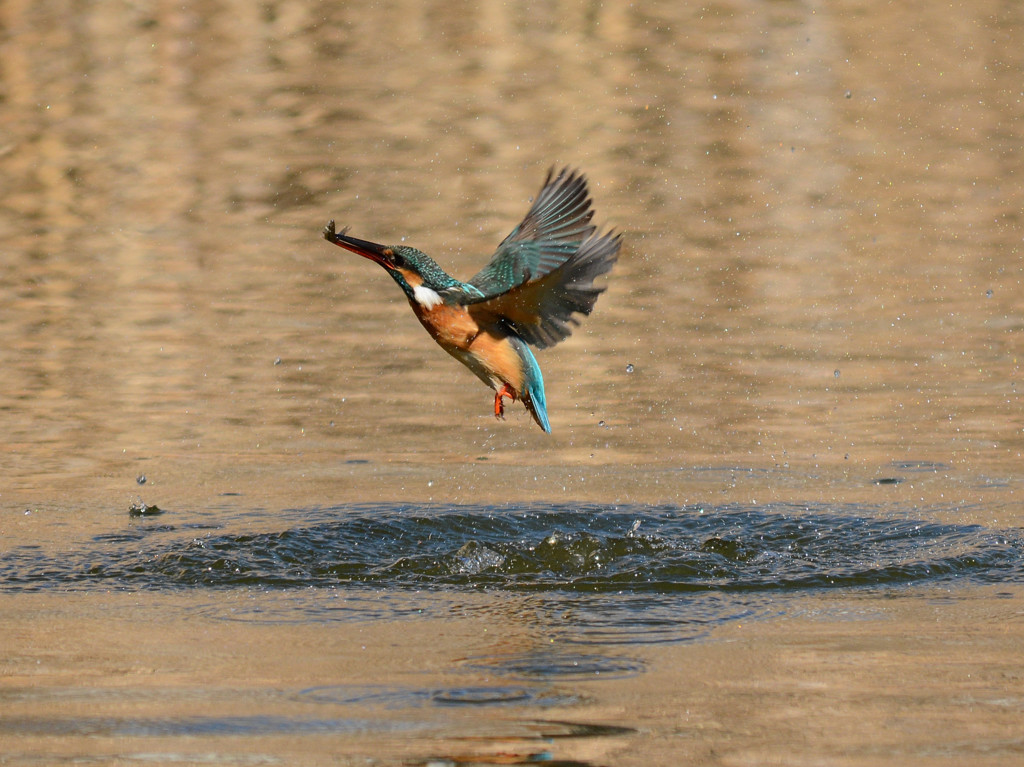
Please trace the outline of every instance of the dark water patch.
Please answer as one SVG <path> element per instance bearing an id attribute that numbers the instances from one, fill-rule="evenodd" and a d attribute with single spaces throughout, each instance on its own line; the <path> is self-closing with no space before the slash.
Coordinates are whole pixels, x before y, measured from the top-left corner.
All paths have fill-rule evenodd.
<path id="1" fill-rule="evenodd" d="M 537 720 L 533 723 L 542 737 L 551 739 L 562 738 L 582 738 L 619 736 L 635 734 L 638 730 L 626 726 L 552 720 Z"/>
<path id="2" fill-rule="evenodd" d="M 326 685 L 306 689 L 298 692 L 297 699 L 305 702 L 363 706 L 377 706 L 389 709 L 404 709 L 428 706 L 500 706 L 513 705 L 554 706 L 569 705 L 578 701 L 575 696 L 557 693 L 535 685 L 509 685 L 467 686 L 436 689 L 427 689 L 399 686 L 371 685 Z"/>
<path id="3" fill-rule="evenodd" d="M 365 505 L 290 511 L 259 519 L 262 526 L 278 522 L 281 529 L 257 533 L 190 529 L 134 523 L 53 555 L 31 545 L 0 552 L 0 591 L 83 590 L 234 591 L 230 600 L 218 596 L 190 609 L 206 617 L 243 622 L 294 623 L 392 619 L 413 616 L 441 617 L 459 613 L 527 624 L 563 643 L 613 645 L 702 639 L 723 622 L 764 618 L 787 611 L 782 599 L 812 592 L 927 586 L 1024 582 L 1024 541 L 1019 531 L 909 519 L 897 509 L 795 505 L 698 507 L 565 505 L 516 507 Z M 552 654 L 547 665 L 538 657 L 534 670 L 540 675 L 558 676 L 560 659 Z"/>
<path id="4" fill-rule="evenodd" d="M 62 588 L 109 588 L 166 589 L 259 587 L 280 589 L 361 586 L 389 589 L 400 587 L 606 594 L 769 591 L 894 585 L 959 580 L 983 582 L 1024 580 L 1024 545 L 1019 531 L 907 519 L 890 512 L 789 505 L 758 507 L 612 507 L 563 505 L 508 508 L 457 506 L 353 506 L 303 511 L 304 522 L 270 533 L 233 533 L 133 526 L 95 538 L 56 557 L 45 557 L 34 546 L 19 547 L 0 553 L 0 588 L 7 590 Z"/>
<path id="5" fill-rule="evenodd" d="M 893 461 L 888 465 L 900 471 L 907 472 L 936 473 L 953 470 L 950 465 L 940 462 L 920 460 L 904 460 L 900 461 Z"/>
<path id="6" fill-rule="evenodd" d="M 436 691 L 432 696 L 432 701 L 440 705 L 449 705 L 466 706 L 520 704 L 537 701 L 537 697 L 529 688 L 510 686 L 492 686 L 488 687 L 469 687 L 453 688 Z"/>
<path id="7" fill-rule="evenodd" d="M 0 735 L 122 737 L 261 736 L 279 734 L 310 734 L 378 732 L 388 730 L 418 729 L 416 724 L 363 719 L 325 718 L 321 719 L 273 716 L 134 718 L 130 717 L 85 717 L 64 718 L 28 717 L 0 717 Z"/>
<path id="8" fill-rule="evenodd" d="M 480 656 L 466 659 L 464 665 L 470 669 L 522 678 L 567 679 L 617 679 L 635 676 L 643 672 L 644 664 L 640 661 L 628 658 L 561 650 L 556 652 L 548 650 L 506 655 Z"/>

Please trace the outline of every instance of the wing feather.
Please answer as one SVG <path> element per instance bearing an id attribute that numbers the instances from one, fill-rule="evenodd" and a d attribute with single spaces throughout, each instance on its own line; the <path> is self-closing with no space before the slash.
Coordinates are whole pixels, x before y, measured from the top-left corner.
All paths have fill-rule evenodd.
<path id="1" fill-rule="evenodd" d="M 604 288 L 595 286 L 594 281 L 613 267 L 621 244 L 621 235 L 613 233 L 599 234 L 590 222 L 593 216 L 586 178 L 576 170 L 565 168 L 556 173 L 553 167 L 548 173 L 543 186 L 522 222 L 501 243 L 489 263 L 467 283 L 460 283 L 440 292 L 446 303 L 463 305 L 482 323 L 496 323 L 504 326 L 536 348 L 546 348 L 568 337 L 579 321 L 576 315 L 588 315 Z"/>
<path id="2" fill-rule="evenodd" d="M 589 315 L 598 297 L 606 288 L 594 285 L 595 279 L 609 271 L 615 263 L 621 242 L 621 234 L 592 235 L 579 246 L 574 253 L 558 267 L 538 279 L 526 281 L 510 290 L 486 300 L 470 304 L 467 309 L 472 313 L 503 324 L 528 343 L 541 349 L 554 345 L 568 337 L 580 322 L 575 315 Z"/>
<path id="3" fill-rule="evenodd" d="M 520 284 L 543 277 L 566 262 L 596 229 L 590 222 L 593 215 L 585 177 L 576 170 L 565 168 L 555 174 L 553 167 L 548 173 L 544 184 L 536 199 L 521 223 L 503 240 L 487 265 L 468 282 L 467 302 L 488 300 Z"/>

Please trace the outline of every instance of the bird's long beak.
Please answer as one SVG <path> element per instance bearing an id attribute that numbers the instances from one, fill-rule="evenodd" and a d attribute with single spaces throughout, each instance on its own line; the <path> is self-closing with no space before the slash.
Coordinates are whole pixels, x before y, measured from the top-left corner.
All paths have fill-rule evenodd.
<path id="1" fill-rule="evenodd" d="M 392 254 L 391 249 L 384 245 L 347 236 L 347 228 L 343 228 L 340 232 L 336 232 L 335 223 L 332 219 L 323 230 L 323 237 L 328 241 L 380 264 L 389 270 L 393 270 L 394 266 L 389 259 Z"/>

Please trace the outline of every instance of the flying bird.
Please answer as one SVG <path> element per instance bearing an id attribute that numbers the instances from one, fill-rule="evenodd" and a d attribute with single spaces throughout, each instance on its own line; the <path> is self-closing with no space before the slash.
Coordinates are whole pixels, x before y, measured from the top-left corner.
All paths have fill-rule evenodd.
<path id="1" fill-rule="evenodd" d="M 600 233 L 590 222 L 593 216 L 586 177 L 574 168 L 551 169 L 528 213 L 499 246 L 485 267 L 466 283 L 453 278 L 425 253 L 405 245 L 384 245 L 347 236 L 347 228 L 337 231 L 333 219 L 323 230 L 324 239 L 381 265 L 403 290 L 415 314 L 434 340 L 495 391 L 494 415 L 504 418 L 504 398 L 522 402 L 534 420 L 545 432 L 550 432 L 542 373 L 530 347 L 545 349 L 569 337 L 580 316 L 590 314 L 603 287 L 596 286 L 593 281 L 613 268 L 621 243 L 621 233 Z"/>

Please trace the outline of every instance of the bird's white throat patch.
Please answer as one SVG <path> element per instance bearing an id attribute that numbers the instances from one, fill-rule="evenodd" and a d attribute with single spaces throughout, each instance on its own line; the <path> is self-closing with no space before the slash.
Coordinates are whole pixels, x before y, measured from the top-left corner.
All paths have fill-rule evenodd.
<path id="1" fill-rule="evenodd" d="M 413 292 L 414 297 L 418 304 L 428 310 L 435 307 L 443 302 L 443 298 L 434 290 L 421 284 L 414 287 Z"/>

